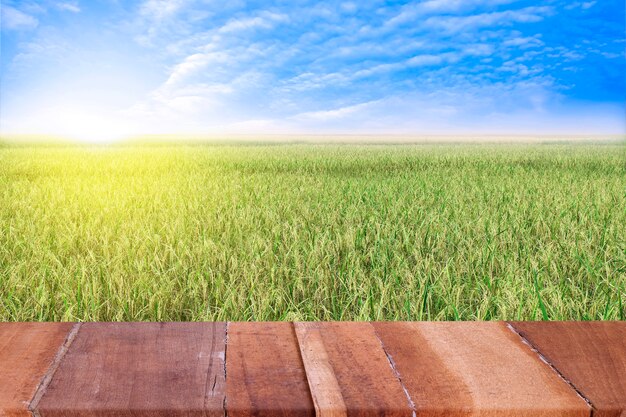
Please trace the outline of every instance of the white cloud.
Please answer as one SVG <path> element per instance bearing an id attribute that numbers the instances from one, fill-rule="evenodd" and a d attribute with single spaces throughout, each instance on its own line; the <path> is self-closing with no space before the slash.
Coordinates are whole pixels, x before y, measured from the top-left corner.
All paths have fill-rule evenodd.
<path id="1" fill-rule="evenodd" d="M 407 61 L 408 66 L 417 67 L 421 66 L 425 66 L 438 65 L 444 62 L 454 62 L 458 60 L 458 54 L 450 54 L 432 55 L 428 55 L 421 55 L 415 56 L 411 58 Z"/>
<path id="2" fill-rule="evenodd" d="M 290 119 L 302 121 L 326 121 L 336 119 L 341 119 L 358 114 L 364 110 L 370 108 L 380 101 L 375 99 L 375 101 L 371 101 L 343 107 L 329 110 L 305 112 L 292 116 Z"/>
<path id="3" fill-rule="evenodd" d="M 162 20 L 173 15 L 181 9 L 185 4 L 187 0 L 147 0 L 139 7 L 140 14 L 145 17 L 158 21 Z"/>
<path id="4" fill-rule="evenodd" d="M 3 2 L 0 6 L 0 28 L 3 30 L 31 30 L 39 27 L 39 20 L 35 15 L 45 14 L 48 8 L 55 8 L 59 10 L 76 13 L 81 12 L 77 2 L 60 2 L 39 4 L 28 2 L 21 4 L 19 9 Z"/>
<path id="5" fill-rule="evenodd" d="M 580 2 L 576 1 L 571 3 L 564 7 L 569 10 L 577 8 L 580 8 L 584 10 L 588 9 L 594 6 L 597 2 L 597 1 Z"/>
<path id="6" fill-rule="evenodd" d="M 402 70 L 407 68 L 426 67 L 453 63 L 457 62 L 461 59 L 462 55 L 456 52 L 445 52 L 447 53 L 435 54 L 423 54 L 414 56 L 404 61 L 388 64 L 382 64 L 355 73 L 353 78 L 357 78 L 367 76 L 394 71 Z"/>
<path id="7" fill-rule="evenodd" d="M 34 65 L 41 65 L 42 62 L 49 60 L 53 62 L 63 62 L 67 59 L 67 55 L 71 52 L 71 48 L 65 40 L 61 39 L 57 36 L 45 32 L 36 35 L 31 41 L 21 44 L 20 52 L 15 55 L 11 62 L 12 67 L 17 70 Z"/>
<path id="8" fill-rule="evenodd" d="M 430 92 L 415 92 L 397 93 L 384 98 L 326 110 L 319 110 L 299 113 L 289 118 L 300 130 L 321 133 L 366 133 L 373 134 L 384 133 L 407 134 L 488 132 L 495 133 L 508 132 L 529 133 L 562 129 L 563 125 L 549 126 L 548 123 L 555 114 L 551 113 L 560 98 L 549 89 L 551 81 L 537 78 L 536 80 L 511 83 L 478 84 L 470 80 L 457 80 L 455 85 L 438 87 Z M 536 124 L 528 123 L 536 119 Z M 510 130 L 510 126 L 515 126 L 515 130 Z"/>
<path id="9" fill-rule="evenodd" d="M 511 3 L 517 0 L 428 0 L 416 3 L 410 3 L 402 8 L 400 12 L 386 22 L 386 26 L 393 26 L 413 21 L 427 15 L 446 14 L 472 10 L 478 7 L 491 7 Z"/>
<path id="10" fill-rule="evenodd" d="M 305 72 L 294 77 L 283 81 L 283 91 L 288 92 L 297 92 L 321 88 L 325 88 L 329 86 L 348 83 L 352 77 L 368 76 L 368 74 L 363 71 L 357 71 L 351 76 L 343 74 L 338 72 L 324 73 Z"/>
<path id="11" fill-rule="evenodd" d="M 164 33 L 184 33 L 186 28 L 184 24 L 176 19 L 177 15 L 182 11 L 189 0 L 146 0 L 139 6 L 137 15 L 134 20 L 129 25 L 139 31 L 139 35 L 135 36 L 135 41 L 142 46 L 151 46 L 155 38 Z"/>
<path id="12" fill-rule="evenodd" d="M 347 2 L 342 2 L 340 6 L 343 11 L 347 13 L 355 13 L 358 9 L 358 4 L 354 2 L 349 1 Z"/>
<path id="13" fill-rule="evenodd" d="M 241 16 L 227 20 L 220 26 L 207 29 L 185 38 L 183 43 L 166 39 L 155 31 L 163 29 L 163 25 L 152 24 L 147 34 L 147 40 L 166 42 L 166 51 L 175 55 L 183 55 L 171 66 L 166 79 L 133 106 L 130 112 L 141 118 L 148 118 L 162 121 L 171 119 L 175 115 L 188 126 L 197 123 L 210 123 L 207 113 L 214 115 L 229 113 L 234 101 L 229 101 L 232 95 L 243 94 L 258 87 L 265 76 L 259 69 L 258 58 L 273 53 L 273 62 L 277 61 L 276 55 L 282 51 L 273 51 L 273 46 L 262 41 L 250 42 L 249 38 L 242 39 L 242 32 L 258 29 L 272 29 L 277 23 L 287 22 L 289 17 L 285 14 L 263 11 L 247 16 Z M 180 9 L 181 2 L 175 7 L 159 12 L 158 2 L 146 2 L 140 13 L 166 21 L 169 26 L 188 17 Z M 198 114 L 204 115 L 204 119 L 199 119 Z M 179 11 L 182 15 L 174 17 Z"/>
<path id="14" fill-rule="evenodd" d="M 212 64 L 222 64 L 230 61 L 231 57 L 229 54 L 223 51 L 216 52 L 210 51 L 212 52 L 200 53 L 196 53 L 186 57 L 183 61 L 174 66 L 167 80 L 164 84 L 166 86 L 173 86 L 179 84 L 192 75 Z"/>
<path id="15" fill-rule="evenodd" d="M 55 7 L 61 10 L 75 13 L 79 13 L 81 10 L 77 2 L 56 2 Z"/>
<path id="16" fill-rule="evenodd" d="M 13 30 L 24 30 L 33 29 L 38 26 L 38 19 L 15 8 L 8 5 L 2 5 L 1 10 L 1 18 L 0 25 L 2 29 Z"/>
<path id="17" fill-rule="evenodd" d="M 506 61 L 497 71 L 509 72 L 514 73 L 521 76 L 526 76 L 530 74 L 529 68 L 525 65 L 517 63 L 513 61 Z"/>
<path id="18" fill-rule="evenodd" d="M 536 36 L 531 36 L 527 37 L 517 37 L 505 40 L 502 43 L 503 46 L 519 47 L 521 49 L 525 49 L 529 48 L 542 46 L 544 43 Z"/>
<path id="19" fill-rule="evenodd" d="M 513 23 L 527 23 L 538 22 L 544 19 L 548 15 L 552 13 L 552 8 L 548 6 L 542 6 L 540 7 L 528 7 L 521 9 L 487 13 L 465 16 L 437 16 L 428 18 L 424 23 L 425 27 L 443 30 L 450 33 L 455 33 L 485 27 L 501 25 L 507 25 Z"/>
<path id="20" fill-rule="evenodd" d="M 217 31 L 220 33 L 231 33 L 244 30 L 260 28 L 263 29 L 269 29 L 273 27 L 276 22 L 285 22 L 289 20 L 288 16 L 284 14 L 273 13 L 269 12 L 264 12 L 257 16 L 247 18 L 235 19 L 230 20 Z"/>
<path id="21" fill-rule="evenodd" d="M 467 45 L 459 45 L 461 50 L 434 54 L 421 54 L 405 59 L 394 62 L 374 65 L 354 71 L 347 70 L 340 72 L 334 72 L 322 74 L 309 72 L 304 73 L 285 81 L 283 89 L 286 91 L 301 91 L 324 88 L 337 85 L 347 85 L 352 82 L 362 78 L 375 76 L 405 70 L 409 68 L 426 68 L 457 63 L 466 57 L 477 56 L 486 56 L 493 53 L 493 46 L 486 44 L 469 44 Z"/>

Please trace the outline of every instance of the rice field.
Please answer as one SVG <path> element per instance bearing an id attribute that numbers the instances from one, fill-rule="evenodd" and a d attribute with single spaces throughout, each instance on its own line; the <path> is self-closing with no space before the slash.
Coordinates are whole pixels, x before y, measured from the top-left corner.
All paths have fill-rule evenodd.
<path id="1" fill-rule="evenodd" d="M 0 320 L 459 320 L 626 319 L 626 146 L 622 144 L 428 144 L 416 145 L 246 144 L 182 144 L 95 146 L 20 146 L 0 144 Z"/>

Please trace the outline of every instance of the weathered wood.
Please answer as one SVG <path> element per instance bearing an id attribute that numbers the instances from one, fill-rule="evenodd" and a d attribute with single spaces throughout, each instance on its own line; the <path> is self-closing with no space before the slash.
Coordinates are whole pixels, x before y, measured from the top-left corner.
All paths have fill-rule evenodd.
<path id="1" fill-rule="evenodd" d="M 520 337 L 503 323 L 488 322 L 456 323 L 415 323 L 392 322 L 373 324 L 415 406 L 417 416 L 482 416 L 497 417 L 535 416 L 539 417 L 558 416 L 590 416 L 590 409 L 583 399 L 527 346 L 523 344 Z"/>
<path id="2" fill-rule="evenodd" d="M 226 399 L 226 407 L 229 417 L 266 416 L 304 417 L 314 415 L 314 410 L 295 334 L 291 323 L 272 322 L 274 323 L 228 323 Z"/>
<path id="3" fill-rule="evenodd" d="M 513 327 L 526 339 L 578 390 L 590 401 L 594 408 L 594 417 L 626 417 L 626 322 L 513 322 Z"/>
<path id="4" fill-rule="evenodd" d="M 370 416 L 412 416 L 412 410 L 409 401 L 384 352 L 371 324 L 350 322 L 317 323 L 294 323 L 310 387 L 318 416 L 328 417 L 357 416 L 363 417 Z"/>
<path id="5" fill-rule="evenodd" d="M 53 377 L 36 409 L 42 417 L 92 417 L 103 416 L 130 417 L 223 416 L 225 329 L 225 323 L 88 323 L 83 325 Z"/>
<path id="6" fill-rule="evenodd" d="M 72 327 L 73 323 L 0 323 L 0 417 L 31 417 L 28 406 L 44 376 L 49 369 Z"/>
<path id="7" fill-rule="evenodd" d="M 335 375 L 325 348 L 319 326 L 316 326 L 312 323 L 295 323 L 295 329 L 310 389 L 316 412 L 316 417 L 342 417 L 347 416 L 347 409 L 342 396 L 340 387 Z"/>
<path id="8" fill-rule="evenodd" d="M 507 323 L 394 323 L 230 323 L 227 337 L 225 323 L 87 323 L 80 328 L 70 323 L 0 323 L 0 417 L 30 417 L 29 407 L 44 417 L 108 417 L 223 416 L 226 409 L 229 416 L 409 416 L 414 408 L 417 416 L 538 416 L 589 416 L 591 409 L 572 387 L 576 388 L 595 408 L 594 417 L 626 417 L 626 322 L 571 322 Z"/>

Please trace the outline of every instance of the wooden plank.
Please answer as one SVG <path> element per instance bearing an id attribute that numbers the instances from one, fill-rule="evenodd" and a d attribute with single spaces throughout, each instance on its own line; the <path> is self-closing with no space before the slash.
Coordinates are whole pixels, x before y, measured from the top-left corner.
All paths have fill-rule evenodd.
<path id="1" fill-rule="evenodd" d="M 347 409 L 341 393 L 341 389 L 337 380 L 324 345 L 323 340 L 319 326 L 315 326 L 311 323 L 295 323 L 295 328 L 300 350 L 305 368 L 317 417 L 342 417 L 347 415 Z"/>
<path id="2" fill-rule="evenodd" d="M 295 334 L 291 323 L 274 322 L 272 323 L 228 323 L 228 332 L 226 398 L 226 408 L 229 417 L 266 416 L 314 416 L 314 410 Z"/>
<path id="3" fill-rule="evenodd" d="M 294 323 L 296 332 L 314 402 L 318 416 L 329 417 L 358 416 L 382 416 L 395 417 L 412 415 L 412 409 L 400 382 L 394 372 L 370 323 L 345 322 L 317 323 Z"/>
<path id="4" fill-rule="evenodd" d="M 590 401 L 594 408 L 594 417 L 626 417 L 626 322 L 515 322 L 511 325 L 525 338 L 569 381 Z"/>
<path id="5" fill-rule="evenodd" d="M 499 417 L 534 416 L 541 417 L 564 416 L 590 416 L 590 409 L 583 399 L 527 346 L 523 344 L 520 337 L 503 323 L 490 322 L 440 323 L 428 322 L 410 323 L 392 322 L 386 323 L 374 323 L 374 327 L 403 382 L 415 406 L 417 416 L 480 416 Z"/>
<path id="6" fill-rule="evenodd" d="M 224 388 L 224 359 L 226 330 L 225 323 L 85 323 L 81 328 L 53 377 L 36 409 L 42 417 L 85 417 L 112 416 L 121 417 L 223 416 Z"/>
<path id="7" fill-rule="evenodd" d="M 49 369 L 72 327 L 74 323 L 0 323 L 0 417 L 31 417 L 28 406 L 45 374 Z"/>

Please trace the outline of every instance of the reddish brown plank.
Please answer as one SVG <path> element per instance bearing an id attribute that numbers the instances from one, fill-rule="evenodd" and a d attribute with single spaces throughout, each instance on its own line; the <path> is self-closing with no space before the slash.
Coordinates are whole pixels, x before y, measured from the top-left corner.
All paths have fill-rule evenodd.
<path id="1" fill-rule="evenodd" d="M 229 417 L 264 416 L 314 416 L 314 410 L 295 334 L 291 323 L 275 322 L 273 323 L 228 323 L 228 330 L 226 398 L 226 407 Z"/>
<path id="2" fill-rule="evenodd" d="M 474 416 L 507 417 L 526 416 L 548 417 L 557 416 L 590 416 L 590 407 L 547 365 L 504 323 L 486 322 L 445 323 L 421 322 L 417 323 L 395 322 L 373 324 L 387 352 L 390 356 L 415 406 L 417 416 Z"/>
<path id="3" fill-rule="evenodd" d="M 362 417 L 377 416 L 399 417 L 412 415 L 412 409 L 408 400 L 370 323 L 343 322 L 317 323 L 294 323 L 312 394 L 318 416 L 329 417 L 356 416 Z"/>
<path id="4" fill-rule="evenodd" d="M 594 408 L 594 417 L 613 417 L 626 416 L 626 322 L 514 322 L 513 326 L 525 338 L 569 381 L 590 401 Z"/>
<path id="5" fill-rule="evenodd" d="M 0 416 L 7 417 L 31 417 L 28 406 L 45 374 L 49 369 L 72 327 L 73 323 L 0 323 Z"/>
<path id="6" fill-rule="evenodd" d="M 92 417 L 101 416 L 132 417 L 218 416 L 223 416 L 225 328 L 225 323 L 88 323 L 83 324 L 52 379 L 36 409 L 42 417 Z"/>

